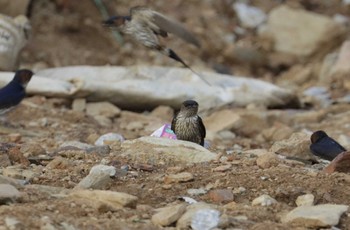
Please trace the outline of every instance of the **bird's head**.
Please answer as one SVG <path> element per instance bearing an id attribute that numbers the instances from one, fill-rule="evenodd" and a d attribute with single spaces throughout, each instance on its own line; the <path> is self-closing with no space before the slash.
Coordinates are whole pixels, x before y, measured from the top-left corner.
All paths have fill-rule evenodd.
<path id="1" fill-rule="evenodd" d="M 118 27 L 123 26 L 126 20 L 130 20 L 130 17 L 126 16 L 114 16 L 112 17 L 107 20 L 103 21 L 103 25 L 109 27 Z"/>
<path id="2" fill-rule="evenodd" d="M 183 113 L 186 113 L 187 116 L 193 116 L 197 114 L 198 110 L 198 103 L 196 101 L 192 100 L 187 100 L 182 103 L 181 110 L 179 110 Z"/>
<path id="3" fill-rule="evenodd" d="M 320 131 L 317 131 L 312 134 L 310 140 L 311 138 L 311 143 L 315 143 L 321 139 L 325 137 L 329 137 L 328 136 L 323 130 L 318 130 Z"/>
<path id="4" fill-rule="evenodd" d="M 33 74 L 34 73 L 30 70 L 25 69 L 21 69 L 21 70 L 16 71 L 15 76 L 13 80 L 14 81 L 18 82 L 20 84 L 25 88 L 30 80 Z"/>

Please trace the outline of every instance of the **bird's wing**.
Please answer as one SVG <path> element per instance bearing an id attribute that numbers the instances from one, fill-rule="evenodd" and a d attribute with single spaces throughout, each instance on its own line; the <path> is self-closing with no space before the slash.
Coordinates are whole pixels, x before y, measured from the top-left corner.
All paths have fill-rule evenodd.
<path id="1" fill-rule="evenodd" d="M 310 149 L 313 154 L 318 156 L 324 159 L 328 160 L 332 160 L 338 155 L 342 152 L 346 151 L 346 149 L 330 137 L 324 137 L 319 141 L 310 145 Z"/>
<path id="2" fill-rule="evenodd" d="M 175 130 L 176 123 L 177 117 L 176 119 L 177 115 L 176 113 L 172 120 L 171 127 L 171 129 L 176 135 Z"/>
<path id="3" fill-rule="evenodd" d="M 198 116 L 198 121 L 200 132 L 201 133 L 203 140 L 205 138 L 206 134 L 206 130 L 202 120 L 201 117 Z"/>
<path id="4" fill-rule="evenodd" d="M 171 33 L 179 37 L 185 41 L 194 45 L 200 48 L 200 44 L 196 37 L 185 28 L 179 23 L 169 18 L 162 14 L 152 10 L 146 7 L 138 6 L 139 7 L 134 7 L 130 9 L 130 14 L 133 20 L 141 21 L 148 24 L 155 33 L 162 36 L 166 35 L 166 32 Z"/>

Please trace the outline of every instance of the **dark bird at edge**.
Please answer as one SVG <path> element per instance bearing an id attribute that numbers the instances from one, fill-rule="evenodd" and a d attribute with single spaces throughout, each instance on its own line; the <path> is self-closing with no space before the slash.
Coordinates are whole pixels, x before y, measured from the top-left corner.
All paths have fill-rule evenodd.
<path id="1" fill-rule="evenodd" d="M 22 101 L 26 94 L 25 89 L 33 74 L 33 72 L 29 70 L 25 69 L 20 70 L 16 71 L 15 75 L 11 82 L 10 81 L 7 85 L 0 89 L 0 114 L 3 114 L 17 105 Z"/>
<path id="2" fill-rule="evenodd" d="M 198 103 L 193 100 L 185 100 L 182 104 L 180 111 L 175 115 L 172 121 L 171 128 L 174 132 L 179 140 L 183 140 L 193 142 L 198 144 L 204 146 L 204 139 L 206 135 L 206 130 L 201 118 L 198 115 Z"/>
<path id="3" fill-rule="evenodd" d="M 311 142 L 310 149 L 313 154 L 323 159 L 331 161 L 341 153 L 345 151 L 346 151 L 346 149 L 333 139 L 327 135 L 324 131 L 320 130 L 315 132 L 311 135 Z"/>
<path id="4" fill-rule="evenodd" d="M 185 41 L 194 45 L 200 48 L 200 44 L 193 34 L 186 29 L 179 23 L 171 19 L 160 13 L 143 6 L 138 6 L 130 9 L 130 16 L 114 16 L 103 22 L 104 25 L 110 27 L 114 27 L 122 33 L 127 34 L 134 38 L 138 42 L 151 49 L 156 50 L 169 57 L 181 63 L 185 67 L 189 69 L 209 85 L 211 84 L 200 75 L 196 72 L 188 65 L 171 49 L 161 45 L 158 39 L 158 36 L 167 37 L 169 32 L 179 37 Z"/>

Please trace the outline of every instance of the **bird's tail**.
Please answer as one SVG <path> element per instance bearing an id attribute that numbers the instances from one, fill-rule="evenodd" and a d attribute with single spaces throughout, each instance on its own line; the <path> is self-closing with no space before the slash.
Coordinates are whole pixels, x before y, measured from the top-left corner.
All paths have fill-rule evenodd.
<path id="1" fill-rule="evenodd" d="M 162 47 L 160 51 L 169 57 L 183 64 L 183 66 L 187 68 L 193 72 L 193 73 L 199 77 L 207 84 L 211 86 L 211 84 L 206 80 L 205 79 L 205 78 L 195 71 L 180 58 L 173 50 L 168 48 L 164 48 Z"/>

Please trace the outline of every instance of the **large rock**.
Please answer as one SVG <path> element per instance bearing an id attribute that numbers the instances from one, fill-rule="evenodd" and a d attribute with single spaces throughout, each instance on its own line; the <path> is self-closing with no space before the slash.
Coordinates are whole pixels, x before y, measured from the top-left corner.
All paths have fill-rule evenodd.
<path id="1" fill-rule="evenodd" d="M 29 84 L 27 89 L 28 93 L 33 94 L 58 97 L 85 98 L 89 101 L 108 101 L 124 109 L 151 109 L 161 105 L 167 105 L 178 109 L 183 101 L 190 98 L 195 99 L 200 105 L 200 109 L 206 109 L 233 103 L 238 106 L 244 106 L 252 103 L 259 104 L 270 107 L 280 106 L 284 106 L 297 100 L 296 95 L 289 90 L 281 88 L 270 83 L 252 78 L 240 77 L 209 72 L 200 73 L 213 85 L 211 87 L 202 81 L 197 76 L 187 69 L 183 68 L 179 68 L 136 66 L 130 67 L 113 67 L 105 66 L 101 67 L 85 66 L 74 66 L 42 70 L 37 72 Z M 0 84 L 6 80 L 12 78 L 14 73 L 0 73 Z M 42 80 L 46 77 L 50 79 Z M 168 86 L 171 81 L 171 87 Z"/>
<path id="2" fill-rule="evenodd" d="M 339 44 L 340 38 L 342 38 L 346 30 L 338 23 L 326 16 L 299 9 L 293 9 L 285 5 L 277 7 L 270 12 L 267 23 L 268 29 L 274 41 L 274 48 L 276 51 L 304 57 L 314 54 L 318 50 L 332 47 Z"/>
<path id="3" fill-rule="evenodd" d="M 201 146 L 197 144 L 190 142 L 178 140 L 174 140 L 165 138 L 160 138 L 154 137 L 146 136 L 134 140 L 128 141 L 124 141 L 121 146 L 123 151 L 121 151 L 123 156 L 129 156 L 133 162 L 142 163 L 152 163 L 157 164 L 161 161 L 171 162 L 173 163 L 175 162 L 190 163 L 207 162 L 216 158 L 216 154 L 213 153 Z"/>
<path id="4" fill-rule="evenodd" d="M 298 132 L 298 133 L 291 134 L 293 135 L 288 139 L 275 142 L 272 146 L 271 145 L 270 151 L 284 156 L 293 157 L 306 160 L 315 160 L 315 158 L 312 154 L 309 149 L 310 143 L 310 138 L 308 134 L 302 132 Z"/>
<path id="5" fill-rule="evenodd" d="M 0 184 L 0 204 L 5 204 L 7 203 L 16 201 L 21 195 L 19 191 L 13 186 L 8 184 Z"/>
<path id="6" fill-rule="evenodd" d="M 91 169 L 88 175 L 79 182 L 79 184 L 74 188 L 79 189 L 86 189 L 90 188 L 95 189 L 100 189 L 102 188 L 111 181 L 111 177 L 115 176 L 116 172 L 116 168 L 114 166 L 100 165 L 96 165 L 91 168 Z"/>
<path id="7" fill-rule="evenodd" d="M 285 216 L 282 218 L 282 222 L 292 224 L 293 226 L 297 226 L 309 228 L 313 228 L 328 227 L 332 226 L 337 225 L 342 214 L 347 211 L 349 206 L 345 205 L 323 204 L 324 205 L 310 206 L 301 206 L 296 208 L 291 211 Z"/>
<path id="8" fill-rule="evenodd" d="M 21 15 L 17 16 L 16 18 L 12 18 L 2 14 L 0 14 L 0 48 L 1 46 L 0 53 L 0 71 L 12 71 L 17 69 L 18 59 L 17 60 L 18 55 L 21 50 L 25 45 L 27 41 L 26 33 L 28 33 L 30 29 L 30 25 L 29 21 L 25 16 Z"/>
<path id="9" fill-rule="evenodd" d="M 186 210 L 186 204 L 177 204 L 179 205 L 174 205 L 162 208 L 155 210 L 157 213 L 152 216 L 151 220 L 153 224 L 163 226 L 167 226 L 173 223 L 179 219 Z"/>

